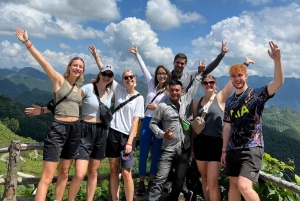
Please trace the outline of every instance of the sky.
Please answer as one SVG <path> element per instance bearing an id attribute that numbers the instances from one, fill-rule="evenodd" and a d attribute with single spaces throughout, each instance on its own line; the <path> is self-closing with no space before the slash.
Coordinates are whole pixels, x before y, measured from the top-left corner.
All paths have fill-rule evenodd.
<path id="1" fill-rule="evenodd" d="M 229 51 L 212 74 L 218 77 L 228 74 L 228 68 L 235 63 L 242 63 L 246 57 L 254 59 L 257 63 L 248 68 L 248 75 L 273 76 L 274 72 L 274 64 L 267 52 L 269 48 L 268 41 L 273 40 L 281 50 L 285 77 L 300 77 L 300 2 L 288 0 L 90 0 L 86 1 L 78 0 L 0 0 L 0 68 L 21 68 L 30 66 L 42 70 L 41 66 L 35 61 L 26 48 L 16 37 L 14 31 L 18 28 L 27 30 L 30 40 L 57 72 L 63 73 L 69 60 L 76 56 L 82 57 L 86 65 L 86 73 L 99 73 L 98 68 L 88 49 L 89 44 L 94 44 L 103 63 L 113 65 L 117 74 L 129 68 L 141 76 L 141 71 L 134 55 L 127 52 L 128 46 L 137 46 L 140 53 L 150 72 L 154 73 L 155 67 L 162 64 L 172 70 L 174 56 L 181 51 L 186 54 L 188 58 L 187 70 L 196 70 L 198 65 L 198 60 L 205 60 L 207 65 L 214 60 L 221 50 L 221 42 L 226 41 Z"/>

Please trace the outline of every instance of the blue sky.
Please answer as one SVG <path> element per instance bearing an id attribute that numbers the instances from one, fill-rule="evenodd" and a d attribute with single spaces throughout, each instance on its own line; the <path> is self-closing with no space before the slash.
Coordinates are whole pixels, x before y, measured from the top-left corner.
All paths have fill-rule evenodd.
<path id="1" fill-rule="evenodd" d="M 213 74 L 217 76 L 227 75 L 228 67 L 234 63 L 242 62 L 246 56 L 255 59 L 257 63 L 249 68 L 249 75 L 273 76 L 273 63 L 267 53 L 268 41 L 272 40 L 279 45 L 282 52 L 282 62 L 284 66 L 286 76 L 299 78 L 300 74 L 299 68 L 300 64 L 299 54 L 300 50 L 300 5 L 299 1 L 281 0 L 91 0 L 87 1 L 77 0 L 52 1 L 46 0 L 0 0 L 0 68 L 22 67 L 31 66 L 38 69 L 42 69 L 29 54 L 26 49 L 17 39 L 14 34 L 15 28 L 27 29 L 31 41 L 57 71 L 64 72 L 68 61 L 73 57 L 79 55 L 86 61 L 86 73 L 98 73 L 97 67 L 87 48 L 91 43 L 96 46 L 103 63 L 114 65 L 117 72 L 121 73 L 126 69 L 134 70 L 137 74 L 142 74 L 133 55 L 126 52 L 129 45 L 137 45 L 140 53 L 152 74 L 156 66 L 162 64 L 173 70 L 172 62 L 174 57 L 179 51 L 188 55 L 188 61 L 187 70 L 197 69 L 198 59 L 205 59 L 207 64 L 219 54 L 222 40 L 228 42 L 229 51 Z"/>

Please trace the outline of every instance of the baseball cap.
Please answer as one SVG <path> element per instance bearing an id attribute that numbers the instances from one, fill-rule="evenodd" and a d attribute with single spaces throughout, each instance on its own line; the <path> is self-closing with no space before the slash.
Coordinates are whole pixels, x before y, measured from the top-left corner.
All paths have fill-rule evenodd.
<path id="1" fill-rule="evenodd" d="M 132 151 L 128 154 L 126 154 L 125 155 L 124 150 L 120 152 L 121 156 L 121 164 L 122 168 L 132 168 L 134 165 L 134 151 Z"/>
<path id="2" fill-rule="evenodd" d="M 106 64 L 108 65 L 105 65 L 102 67 L 100 72 L 105 72 L 103 71 L 109 70 L 113 72 L 114 74 L 114 69 L 112 65 Z"/>

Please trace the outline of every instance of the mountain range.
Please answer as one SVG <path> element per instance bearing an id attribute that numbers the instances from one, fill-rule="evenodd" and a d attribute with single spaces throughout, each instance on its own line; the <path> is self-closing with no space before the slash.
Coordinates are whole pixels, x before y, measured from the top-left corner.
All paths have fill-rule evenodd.
<path id="1" fill-rule="evenodd" d="M 50 80 L 45 73 L 31 67 L 26 67 L 19 69 L 14 67 L 11 69 L 0 69 L 0 94 L 6 95 L 14 101 L 19 102 L 27 106 L 33 103 L 46 103 L 53 97 L 52 92 L 52 85 Z M 273 98 L 267 102 L 266 106 L 274 105 L 280 108 L 284 108 L 289 107 L 300 111 L 300 92 L 297 87 L 300 86 L 300 78 L 285 78 L 285 83 L 277 92 Z M 247 82 L 250 87 L 260 87 L 266 85 L 274 79 L 271 77 L 260 77 L 255 75 L 253 76 L 249 76 Z M 147 85 L 143 76 L 137 76 L 138 82 L 136 89 L 138 91 L 145 97 L 147 93 Z M 226 75 L 221 77 L 217 78 L 218 85 L 217 90 L 221 90 L 228 82 L 230 78 Z M 91 79 L 97 76 L 93 74 L 86 74 L 83 85 L 89 83 Z M 196 98 L 203 96 L 203 91 L 200 86 L 195 97 Z M 115 80 L 121 84 L 121 79 L 120 75 L 115 75 Z"/>

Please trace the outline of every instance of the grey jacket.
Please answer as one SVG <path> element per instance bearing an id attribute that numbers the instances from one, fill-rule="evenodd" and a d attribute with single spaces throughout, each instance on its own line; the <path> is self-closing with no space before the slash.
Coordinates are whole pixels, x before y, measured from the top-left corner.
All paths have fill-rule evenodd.
<path id="1" fill-rule="evenodd" d="M 189 117 L 189 109 L 193 99 L 197 91 L 202 78 L 202 72 L 195 77 L 192 86 L 188 89 L 187 93 L 182 96 L 179 101 L 180 107 L 179 111 L 179 115 L 176 109 L 176 107 L 168 97 L 167 102 L 160 103 L 156 109 L 154 115 L 151 120 L 149 126 L 157 138 L 164 138 L 164 134 L 166 130 L 170 128 L 173 135 L 172 139 L 168 140 L 167 139 L 163 139 L 162 149 L 172 151 L 180 149 L 183 143 L 185 149 L 189 149 L 191 142 L 191 134 L 189 131 L 188 133 L 183 130 L 179 116 L 180 115 L 182 117 Z M 157 126 L 159 122 L 163 122 L 163 131 Z"/>

